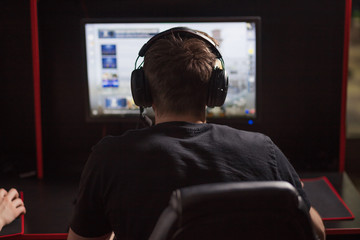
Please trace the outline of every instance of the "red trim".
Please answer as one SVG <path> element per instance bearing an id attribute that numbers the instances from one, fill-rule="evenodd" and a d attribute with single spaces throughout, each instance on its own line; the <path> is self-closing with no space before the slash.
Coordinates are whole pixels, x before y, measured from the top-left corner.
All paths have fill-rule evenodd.
<path id="1" fill-rule="evenodd" d="M 9 239 L 17 239 L 16 236 L 20 236 L 23 234 L 19 233 L 14 233 L 16 234 L 12 234 L 0 236 L 0 239 L 4 240 Z"/>
<path id="2" fill-rule="evenodd" d="M 24 240 L 66 240 L 68 235 L 67 233 L 55 233 L 51 234 L 25 234 L 21 236 L 21 239 Z"/>
<path id="3" fill-rule="evenodd" d="M 344 32 L 344 42 L 343 53 L 342 86 L 341 108 L 340 131 L 340 138 L 339 161 L 339 172 L 344 172 L 345 168 L 345 159 L 346 137 L 346 110 L 347 88 L 348 66 L 349 38 L 350 40 L 350 28 L 351 16 L 352 0 L 346 0 L 345 5 L 345 9 Z"/>
<path id="4" fill-rule="evenodd" d="M 24 214 L 22 214 L 21 217 L 21 234 L 24 234 L 24 228 L 25 230 L 24 224 L 25 226 L 24 221 Z M 23 201 L 24 203 L 24 195 L 22 191 L 20 193 L 20 197 Z"/>
<path id="5" fill-rule="evenodd" d="M 37 175 L 38 179 L 43 179 L 43 165 L 42 142 L 41 112 L 40 83 L 40 74 L 39 51 L 38 27 L 37 10 L 37 0 L 30 0 L 30 5 L 31 27 L 32 46 L 33 68 L 33 74 L 34 96 L 34 101 L 35 123 L 35 133 L 36 143 L 37 165 Z"/>
<path id="6" fill-rule="evenodd" d="M 356 234 L 360 234 L 360 228 L 326 228 L 326 235 L 347 235 Z"/>

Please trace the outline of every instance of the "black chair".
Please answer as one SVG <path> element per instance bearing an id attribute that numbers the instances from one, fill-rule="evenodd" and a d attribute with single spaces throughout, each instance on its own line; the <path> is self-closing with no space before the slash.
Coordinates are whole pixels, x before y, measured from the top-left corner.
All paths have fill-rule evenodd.
<path id="1" fill-rule="evenodd" d="M 187 239 L 205 240 L 216 239 L 220 240 L 231 239 L 283 239 L 292 240 L 303 239 L 310 240 L 317 239 L 312 228 L 310 217 L 302 199 L 292 185 L 286 182 L 274 181 L 269 182 L 247 182 L 207 184 L 188 187 L 176 190 L 171 197 L 169 205 L 163 212 L 158 221 L 149 239 L 150 240 Z"/>

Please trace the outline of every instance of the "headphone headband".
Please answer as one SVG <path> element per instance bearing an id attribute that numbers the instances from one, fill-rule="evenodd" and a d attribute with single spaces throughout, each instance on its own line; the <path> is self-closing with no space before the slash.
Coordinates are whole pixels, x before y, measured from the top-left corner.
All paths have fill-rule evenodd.
<path id="1" fill-rule="evenodd" d="M 219 51 L 217 47 L 217 45 L 214 41 L 204 34 L 198 31 L 185 27 L 175 27 L 162 32 L 157 34 L 153 37 L 146 43 L 143 46 L 140 50 L 138 55 L 141 57 L 144 57 L 149 48 L 153 45 L 153 43 L 160 39 L 162 39 L 172 34 L 182 37 L 191 38 L 196 38 L 208 43 L 212 51 L 216 56 L 217 58 L 222 59 L 221 53 Z"/>

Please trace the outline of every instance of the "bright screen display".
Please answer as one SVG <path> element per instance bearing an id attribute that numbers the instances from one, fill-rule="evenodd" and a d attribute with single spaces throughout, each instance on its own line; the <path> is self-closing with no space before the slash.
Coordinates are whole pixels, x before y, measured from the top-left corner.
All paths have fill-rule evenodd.
<path id="1" fill-rule="evenodd" d="M 88 22 L 84 23 L 85 31 L 85 41 L 88 94 L 89 118 L 120 117 L 134 116 L 139 114 L 138 108 L 133 102 L 130 85 L 131 73 L 134 69 L 139 50 L 150 38 L 158 33 L 173 27 L 187 27 L 205 32 L 214 38 L 219 42 L 219 49 L 223 57 L 225 68 L 229 76 L 229 86 L 228 93 L 225 103 L 222 107 L 207 108 L 207 118 L 231 118 L 236 117 L 253 119 L 257 116 L 256 100 L 257 76 L 257 26 L 257 21 L 249 19 L 241 19 L 229 21 L 208 21 L 198 22 L 194 21 L 172 22 L 98 22 Z M 138 64 L 141 63 L 142 59 L 139 59 Z"/>

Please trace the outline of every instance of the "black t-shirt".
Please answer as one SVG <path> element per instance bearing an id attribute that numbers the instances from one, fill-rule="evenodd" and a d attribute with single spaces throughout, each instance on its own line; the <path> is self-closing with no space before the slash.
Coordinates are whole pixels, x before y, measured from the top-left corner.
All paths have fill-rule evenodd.
<path id="1" fill-rule="evenodd" d="M 150 128 L 137 130 L 131 130 L 120 136 L 103 138 L 94 148 L 83 171 L 71 227 L 74 232 L 85 237 L 97 237 L 113 231 L 119 239 L 147 239 L 151 232 L 159 216 L 168 203 L 172 191 L 185 186 L 216 182 L 285 180 L 294 185 L 310 209 L 310 204 L 302 188 L 297 174 L 287 159 L 270 138 L 262 134 L 243 131 L 221 125 L 211 124 L 198 124 L 183 122 L 169 122 L 156 125 Z"/>

